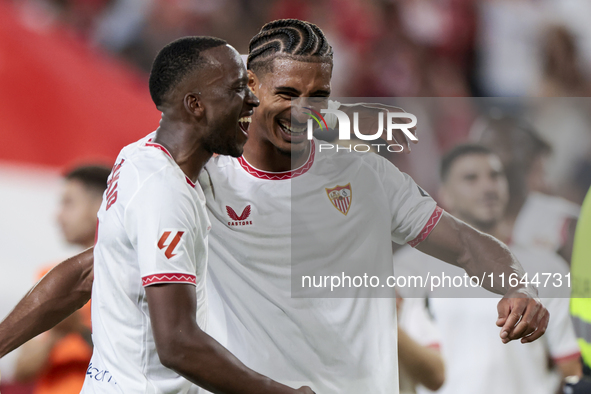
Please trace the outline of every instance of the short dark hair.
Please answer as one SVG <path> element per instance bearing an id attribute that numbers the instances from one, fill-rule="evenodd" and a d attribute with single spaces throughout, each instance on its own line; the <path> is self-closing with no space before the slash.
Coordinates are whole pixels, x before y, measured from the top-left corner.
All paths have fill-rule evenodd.
<path id="1" fill-rule="evenodd" d="M 82 166 L 76 167 L 67 172 L 64 176 L 67 181 L 76 181 L 80 182 L 90 191 L 99 195 L 102 195 L 107 186 L 107 182 L 111 169 L 105 166 L 99 165 L 86 165 Z"/>
<path id="2" fill-rule="evenodd" d="M 152 99 L 157 107 L 163 103 L 164 96 L 184 78 L 188 74 L 196 69 L 203 64 L 203 58 L 200 56 L 202 51 L 228 44 L 225 40 L 213 37 L 197 36 L 180 38 L 166 45 L 157 55 L 153 63 L 149 79 L 149 88 Z"/>
<path id="3" fill-rule="evenodd" d="M 247 63 L 247 68 L 259 76 L 272 70 L 272 62 L 277 56 L 285 57 L 300 61 L 315 62 L 325 62 L 332 63 L 333 51 L 321 29 L 312 23 L 295 19 L 274 20 L 264 25 L 259 33 L 252 38 L 249 45 L 249 53 Z"/>
<path id="4" fill-rule="evenodd" d="M 472 155 L 492 155 L 493 153 L 491 150 L 481 145 L 475 144 L 462 144 L 456 146 L 443 155 L 440 166 L 440 175 L 442 182 L 446 182 L 450 172 L 452 165 L 459 159 L 465 156 Z"/>

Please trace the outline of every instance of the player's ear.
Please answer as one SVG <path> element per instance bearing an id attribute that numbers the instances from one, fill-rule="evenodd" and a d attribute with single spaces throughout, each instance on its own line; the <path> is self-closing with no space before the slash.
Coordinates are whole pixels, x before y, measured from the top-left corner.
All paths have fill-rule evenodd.
<path id="1" fill-rule="evenodd" d="M 203 116 L 204 112 L 204 107 L 203 102 L 201 99 L 201 92 L 193 92 L 187 93 L 184 97 L 183 103 L 184 103 L 185 110 L 195 117 L 199 117 Z"/>
<path id="2" fill-rule="evenodd" d="M 247 70 L 248 76 L 248 85 L 249 89 L 253 92 L 256 96 L 258 92 L 259 80 L 255 73 L 251 70 Z"/>

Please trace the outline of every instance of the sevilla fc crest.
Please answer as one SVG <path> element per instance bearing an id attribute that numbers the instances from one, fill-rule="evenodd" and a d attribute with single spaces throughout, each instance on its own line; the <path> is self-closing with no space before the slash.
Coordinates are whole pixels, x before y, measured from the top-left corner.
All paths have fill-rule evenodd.
<path id="1" fill-rule="evenodd" d="M 347 215 L 348 211 L 349 211 L 352 199 L 352 191 L 350 183 L 345 186 L 337 186 L 333 188 L 326 188 L 326 192 L 331 202 L 335 208 L 345 215 Z"/>

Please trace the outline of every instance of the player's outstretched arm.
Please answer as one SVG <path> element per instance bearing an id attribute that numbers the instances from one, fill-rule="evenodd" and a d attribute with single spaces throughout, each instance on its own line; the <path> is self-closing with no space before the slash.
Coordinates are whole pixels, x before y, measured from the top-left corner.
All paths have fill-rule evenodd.
<path id="1" fill-rule="evenodd" d="M 445 212 L 439 222 L 429 235 L 426 240 L 418 245 L 417 249 L 432 256 L 465 269 L 468 274 L 478 276 L 493 274 L 493 278 L 499 278 L 502 273 L 506 278 L 515 273 L 519 278 L 523 277 L 524 271 L 520 264 L 506 246 L 491 236 L 481 232 Z M 499 280 L 494 281 L 492 286 L 485 280 L 482 286 L 493 292 L 504 295 L 503 299 L 498 303 L 498 315 L 497 326 L 502 327 L 500 336 L 504 343 L 521 338 L 522 343 L 531 342 L 542 336 L 548 326 L 549 314 L 538 298 L 537 290 L 533 287 L 518 283 L 516 287 L 511 287 L 508 282 Z"/>
<path id="2" fill-rule="evenodd" d="M 200 329 L 195 319 L 196 313 L 196 294 L 194 286 L 187 284 L 157 284 L 145 288 L 157 351 L 162 364 L 203 388 L 214 393 L 264 394 L 269 393 L 285 394 L 292 393 L 310 394 L 314 392 L 306 387 L 295 390 L 272 380 L 249 369 L 226 349 L 206 333 Z"/>
<path id="3" fill-rule="evenodd" d="M 93 279 L 93 249 L 91 248 L 59 264 L 44 276 L 23 298 L 14 309 L 0 324 L 0 358 L 36 336 L 53 327 L 84 305 L 90 299 Z"/>

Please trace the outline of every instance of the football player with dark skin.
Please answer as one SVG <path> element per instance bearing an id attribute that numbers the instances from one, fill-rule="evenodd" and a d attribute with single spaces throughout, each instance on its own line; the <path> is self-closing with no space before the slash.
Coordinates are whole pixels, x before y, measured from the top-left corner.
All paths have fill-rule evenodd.
<path id="1" fill-rule="evenodd" d="M 186 37 L 170 43 L 157 55 L 150 77 L 150 93 L 162 117 L 153 142 L 165 147 L 187 178 L 195 182 L 204 165 L 214 153 L 239 157 L 247 138 L 245 120 L 251 116 L 259 101 L 247 86 L 248 80 L 247 72 L 237 51 L 222 40 L 209 37 Z M 188 380 L 214 393 L 267 393 L 272 394 L 291 393 L 314 394 L 310 388 L 302 387 L 297 390 L 274 381 L 249 369 L 226 349 L 204 331 L 196 322 L 197 297 L 194 285 L 180 283 L 164 283 L 145 287 L 153 335 L 157 353 L 162 366 L 171 369 Z M 43 322 L 32 322 L 25 331 L 34 335 L 58 323 L 64 316 L 53 308 L 54 302 L 60 303 L 59 310 L 74 312 L 84 298 L 88 300 L 92 286 L 92 264 L 88 265 L 92 256 L 92 248 L 75 258 L 58 266 L 25 297 L 28 301 L 35 299 L 48 309 Z M 61 290 L 55 293 L 44 286 L 49 283 L 51 288 L 56 284 L 75 297 L 66 296 Z M 175 58 L 184 57 L 183 69 L 179 71 Z M 52 301 L 47 303 L 39 298 L 50 293 Z M 21 337 L 22 333 L 9 329 L 7 333 Z M 61 278 L 54 282 L 51 278 Z"/>
<path id="2" fill-rule="evenodd" d="M 292 125 L 291 99 L 301 97 L 327 98 L 330 94 L 330 85 L 332 70 L 332 50 L 319 28 L 306 22 L 295 20 L 269 22 L 251 41 L 248 62 L 248 86 L 261 102 L 253 115 L 243 156 L 251 165 L 263 171 L 280 172 L 298 168 L 307 159 L 310 144 L 301 128 L 305 119 L 296 117 Z M 0 358 L 32 337 L 50 328 L 89 300 L 93 277 L 93 257 L 91 249 L 62 263 L 42 280 L 17 306 L 0 325 Z M 525 271 L 504 244 L 444 212 L 442 218 L 429 235 L 417 248 L 423 252 L 464 269 L 471 275 L 481 276 L 484 271 L 495 276 L 515 274 L 521 276 Z M 497 326 L 501 327 L 500 340 L 505 343 L 520 339 L 522 343 L 532 342 L 542 336 L 548 324 L 549 314 L 540 301 L 534 288 L 521 285 L 514 287 L 502 287 L 499 280 L 489 290 L 505 296 L 499 301 Z M 399 133 L 395 138 L 408 150 L 408 141 Z M 310 37 L 323 42 L 310 45 L 304 45 Z M 288 42 L 295 37 L 303 44 Z M 289 28 L 293 34 L 285 34 L 284 28 Z"/>

